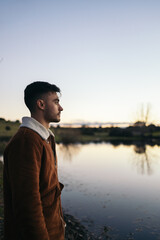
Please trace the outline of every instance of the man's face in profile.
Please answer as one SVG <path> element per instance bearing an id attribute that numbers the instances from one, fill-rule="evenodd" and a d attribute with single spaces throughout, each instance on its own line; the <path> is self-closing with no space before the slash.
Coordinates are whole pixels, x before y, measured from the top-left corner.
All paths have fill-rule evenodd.
<path id="1" fill-rule="evenodd" d="M 55 92 L 49 92 L 45 94 L 44 97 L 43 102 L 44 100 L 44 117 L 47 122 L 59 122 L 60 120 L 61 111 L 63 111 L 63 109 L 60 104 L 59 102 L 59 98 L 57 93 Z"/>

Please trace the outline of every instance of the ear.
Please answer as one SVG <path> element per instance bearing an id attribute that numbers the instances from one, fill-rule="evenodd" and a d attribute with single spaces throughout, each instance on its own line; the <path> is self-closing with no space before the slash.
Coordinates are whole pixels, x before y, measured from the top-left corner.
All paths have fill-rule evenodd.
<path id="1" fill-rule="evenodd" d="M 46 109 L 45 108 L 45 105 L 44 100 L 40 99 L 38 99 L 37 102 L 37 107 L 42 110 Z"/>

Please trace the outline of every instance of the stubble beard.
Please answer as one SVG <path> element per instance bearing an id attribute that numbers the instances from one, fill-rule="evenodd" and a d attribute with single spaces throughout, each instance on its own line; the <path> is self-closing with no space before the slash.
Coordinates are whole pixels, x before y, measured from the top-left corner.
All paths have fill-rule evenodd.
<path id="1" fill-rule="evenodd" d="M 55 122 L 56 123 L 60 122 L 60 115 L 58 113 L 57 117 L 53 117 L 53 119 L 51 116 L 51 120 L 50 118 L 51 122 Z"/>
<path id="2" fill-rule="evenodd" d="M 54 116 L 49 115 L 51 114 L 46 114 L 45 119 L 48 123 L 55 122 L 56 123 L 60 122 L 60 113 Z"/>

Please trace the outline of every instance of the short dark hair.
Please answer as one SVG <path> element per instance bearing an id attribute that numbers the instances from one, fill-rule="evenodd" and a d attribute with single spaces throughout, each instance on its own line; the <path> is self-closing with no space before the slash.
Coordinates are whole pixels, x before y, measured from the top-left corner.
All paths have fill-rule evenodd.
<path id="1" fill-rule="evenodd" d="M 24 100 L 26 105 L 30 111 L 30 112 L 34 112 L 36 104 L 36 101 L 40 98 L 41 98 L 43 94 L 50 92 L 61 92 L 59 88 L 56 85 L 41 81 L 37 81 L 30 84 L 25 88 L 24 93 Z"/>

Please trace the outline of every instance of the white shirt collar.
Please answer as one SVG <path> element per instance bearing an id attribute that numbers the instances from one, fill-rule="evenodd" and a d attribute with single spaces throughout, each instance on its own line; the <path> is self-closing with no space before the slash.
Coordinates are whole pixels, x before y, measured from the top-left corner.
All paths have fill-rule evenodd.
<path id="1" fill-rule="evenodd" d="M 23 117 L 22 120 L 22 125 L 21 123 L 20 127 L 26 127 L 30 129 L 31 129 L 36 132 L 45 140 L 47 140 L 50 135 L 54 136 L 53 132 L 49 129 L 45 128 L 42 124 L 35 119 L 31 117 Z"/>

